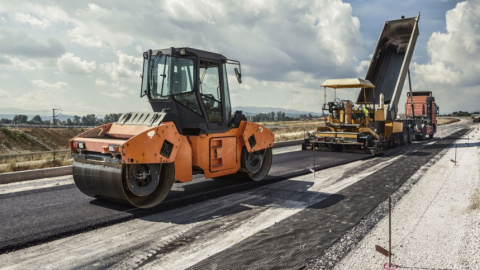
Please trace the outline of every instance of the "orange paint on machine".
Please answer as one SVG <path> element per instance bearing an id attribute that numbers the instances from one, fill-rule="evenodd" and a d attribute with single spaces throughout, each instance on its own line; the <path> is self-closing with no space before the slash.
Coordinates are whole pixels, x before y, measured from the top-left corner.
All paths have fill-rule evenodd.
<path id="1" fill-rule="evenodd" d="M 101 199 L 146 208 L 153 207 L 161 203 L 169 193 L 174 181 L 185 182 L 191 181 L 194 174 L 202 174 L 207 178 L 216 178 L 239 174 L 248 179 L 256 181 L 266 178 L 271 166 L 274 134 L 264 126 L 248 121 L 241 111 L 232 112 L 227 77 L 227 66 L 233 65 L 239 67 L 234 69 L 238 82 L 241 83 L 241 66 L 239 61 L 228 59 L 223 55 L 191 48 L 171 48 L 160 50 L 148 50 L 143 55 L 144 61 L 140 96 L 147 96 L 154 112 L 131 112 L 122 114 L 117 122 L 103 125 L 89 130 L 71 139 L 70 144 L 71 154 L 74 159 L 73 175 L 76 186 L 87 195 Z"/>

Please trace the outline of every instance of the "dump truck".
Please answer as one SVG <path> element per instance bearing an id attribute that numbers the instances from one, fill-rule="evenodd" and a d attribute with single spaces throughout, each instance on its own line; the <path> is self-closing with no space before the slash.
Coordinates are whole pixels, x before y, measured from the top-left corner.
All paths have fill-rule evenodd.
<path id="1" fill-rule="evenodd" d="M 405 114 L 404 125 L 408 126 L 409 142 L 413 140 L 413 139 L 421 141 L 425 140 L 428 134 L 428 139 L 432 139 L 437 130 L 437 116 L 439 113 L 439 107 L 436 103 L 431 91 L 414 91 L 412 92 L 407 92 L 407 98 L 405 106 Z"/>
<path id="2" fill-rule="evenodd" d="M 247 121 L 241 111 L 232 112 L 227 74 L 227 65 L 239 66 L 234 69 L 237 80 L 241 83 L 241 66 L 239 61 L 227 59 L 224 55 L 187 47 L 145 51 L 143 55 L 143 68 L 140 98 L 146 95 L 153 111 L 148 112 L 130 112 L 122 114 L 117 122 L 105 124 L 86 131 L 70 140 L 70 147 L 73 160 L 73 178 L 78 189 L 86 195 L 100 199 L 131 205 L 141 208 L 153 207 L 161 203 L 166 197 L 175 181 L 184 182 L 191 181 L 194 174 L 202 174 L 207 178 L 220 178 L 231 175 L 240 175 L 245 178 L 256 181 L 265 178 L 271 168 L 274 134 L 264 126 Z"/>
<path id="3" fill-rule="evenodd" d="M 317 128 L 316 132 L 307 138 L 302 145 L 302 149 L 327 149 L 333 151 L 354 150 L 374 154 L 380 153 L 398 144 L 405 144 L 409 142 L 410 134 L 414 132 L 407 122 L 397 118 L 398 104 L 407 74 L 409 75 L 409 66 L 419 33 L 418 26 L 420 15 L 416 17 L 387 21 L 384 26 L 370 63 L 365 79 L 352 78 L 327 80 L 321 85 L 324 89 L 324 102 L 322 110 L 328 116 L 324 126 Z M 356 102 L 337 98 L 336 90 L 346 88 L 360 88 Z M 326 96 L 327 88 L 334 90 L 334 100 L 327 103 Z"/>

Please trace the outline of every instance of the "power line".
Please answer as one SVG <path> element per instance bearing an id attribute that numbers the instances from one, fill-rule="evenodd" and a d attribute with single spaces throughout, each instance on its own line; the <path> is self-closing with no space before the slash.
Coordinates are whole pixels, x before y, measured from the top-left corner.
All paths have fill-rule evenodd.
<path id="1" fill-rule="evenodd" d="M 60 109 L 52 109 L 53 113 L 53 125 L 56 126 L 56 117 L 60 114 L 62 110 Z"/>

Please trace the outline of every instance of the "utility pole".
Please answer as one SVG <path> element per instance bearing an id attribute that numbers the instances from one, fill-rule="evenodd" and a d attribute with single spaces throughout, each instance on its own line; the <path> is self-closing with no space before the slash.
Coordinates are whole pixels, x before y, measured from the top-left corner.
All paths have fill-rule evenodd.
<path id="1" fill-rule="evenodd" d="M 53 126 L 56 126 L 56 117 L 61 113 L 61 109 L 52 109 L 53 113 Z"/>

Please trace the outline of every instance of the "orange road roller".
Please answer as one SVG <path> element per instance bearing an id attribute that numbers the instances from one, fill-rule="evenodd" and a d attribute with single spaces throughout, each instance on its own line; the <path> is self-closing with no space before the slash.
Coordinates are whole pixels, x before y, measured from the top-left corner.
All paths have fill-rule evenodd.
<path id="1" fill-rule="evenodd" d="M 227 76 L 227 65 L 236 65 L 234 69 L 237 80 L 241 84 L 241 66 L 239 61 L 227 59 L 224 55 L 191 48 L 171 48 L 144 52 L 143 70 L 140 97 L 147 96 L 153 112 L 131 112 L 122 114 L 118 121 L 93 128 L 69 140 L 73 160 L 73 176 L 76 186 L 85 194 L 99 199 L 132 205 L 141 208 L 149 208 L 160 204 L 166 197 L 175 181 L 184 182 L 192 181 L 192 174 L 203 174 L 207 178 L 216 178 L 229 175 L 240 174 L 249 179 L 257 181 L 266 177 L 271 167 L 274 134 L 265 127 L 248 121 L 240 110 L 232 114 Z"/>

